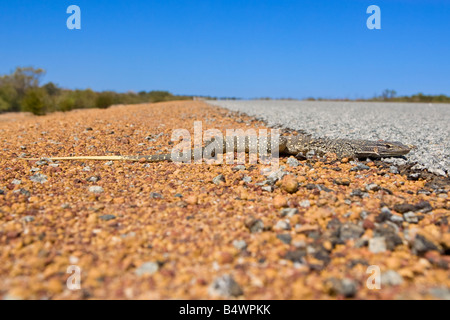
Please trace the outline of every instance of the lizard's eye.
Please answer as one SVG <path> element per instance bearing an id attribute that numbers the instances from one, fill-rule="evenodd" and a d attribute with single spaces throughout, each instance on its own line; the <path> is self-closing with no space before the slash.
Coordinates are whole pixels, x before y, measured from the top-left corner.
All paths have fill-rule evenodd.
<path id="1" fill-rule="evenodd" d="M 387 144 L 384 146 L 388 149 L 391 148 L 391 145 Z"/>

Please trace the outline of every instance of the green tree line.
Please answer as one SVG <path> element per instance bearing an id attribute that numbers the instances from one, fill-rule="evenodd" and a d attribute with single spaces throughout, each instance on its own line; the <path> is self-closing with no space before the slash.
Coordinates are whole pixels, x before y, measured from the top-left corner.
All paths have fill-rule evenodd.
<path id="1" fill-rule="evenodd" d="M 45 74 L 44 69 L 29 67 L 17 67 L 14 71 L 9 74 L 0 76 L 0 112 L 31 112 L 36 115 L 43 115 L 50 112 L 59 111 L 69 111 L 74 109 L 93 108 L 107 108 L 112 105 L 117 104 L 130 104 L 179 100 L 192 100 L 192 96 L 184 96 L 174 95 L 166 91 L 142 91 L 138 93 L 131 92 L 123 93 L 119 93 L 111 91 L 96 92 L 90 89 L 82 90 L 74 90 L 64 89 L 51 82 L 41 85 L 41 79 Z"/>

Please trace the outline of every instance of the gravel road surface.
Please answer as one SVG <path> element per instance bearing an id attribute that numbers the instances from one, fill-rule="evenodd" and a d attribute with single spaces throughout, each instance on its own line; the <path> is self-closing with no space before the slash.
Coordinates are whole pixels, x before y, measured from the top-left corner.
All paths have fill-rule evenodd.
<path id="1" fill-rule="evenodd" d="M 317 137 L 370 139 L 379 139 L 395 141 L 416 145 L 417 149 L 410 152 L 407 156 L 409 162 L 417 163 L 432 172 L 441 175 L 448 175 L 450 171 L 450 104 L 398 103 L 352 102 L 286 101 L 262 101 L 248 100 L 246 101 L 209 101 L 209 103 L 235 111 L 239 111 L 266 121 L 271 126 L 278 126 L 298 130 L 303 130 Z"/>

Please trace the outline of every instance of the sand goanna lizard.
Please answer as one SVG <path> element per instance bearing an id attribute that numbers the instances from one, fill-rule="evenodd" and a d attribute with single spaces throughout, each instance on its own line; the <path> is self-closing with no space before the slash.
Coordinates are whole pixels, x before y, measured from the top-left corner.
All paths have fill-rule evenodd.
<path id="1" fill-rule="evenodd" d="M 335 154 L 339 159 L 346 158 L 360 159 L 369 158 L 400 157 L 408 153 L 415 146 L 405 145 L 399 142 L 391 142 L 380 140 L 376 141 L 364 140 L 342 139 L 314 138 L 305 134 L 289 136 L 279 136 L 278 141 L 278 149 L 279 155 L 291 155 L 303 160 L 309 155 L 323 156 L 328 153 Z M 96 160 L 153 162 L 168 161 L 174 161 L 171 153 L 164 154 L 127 156 L 84 156 L 62 157 L 50 157 L 49 160 Z M 239 144 L 236 142 L 240 141 L 247 154 L 251 150 L 258 150 L 260 144 L 259 139 L 254 139 L 247 137 L 234 137 L 234 140 L 229 140 L 223 139 L 223 153 L 228 152 L 237 152 Z M 214 157 L 214 153 L 207 149 L 212 149 L 214 143 L 221 143 L 220 140 L 211 139 L 201 150 L 202 154 L 208 150 L 209 158 Z M 265 145 L 263 151 L 270 154 L 271 150 L 270 137 Z M 23 158 L 26 160 L 40 160 L 37 158 Z M 191 153 L 193 157 L 195 149 Z"/>

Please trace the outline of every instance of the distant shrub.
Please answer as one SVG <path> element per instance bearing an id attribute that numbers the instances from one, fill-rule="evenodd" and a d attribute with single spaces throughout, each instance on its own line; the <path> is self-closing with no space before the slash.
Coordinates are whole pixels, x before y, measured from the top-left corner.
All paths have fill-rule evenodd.
<path id="1" fill-rule="evenodd" d="M 30 112 L 36 115 L 44 115 L 46 112 L 46 103 L 48 99 L 48 96 L 45 90 L 41 88 L 34 88 L 27 90 L 21 104 L 23 106 L 21 111 Z"/>

